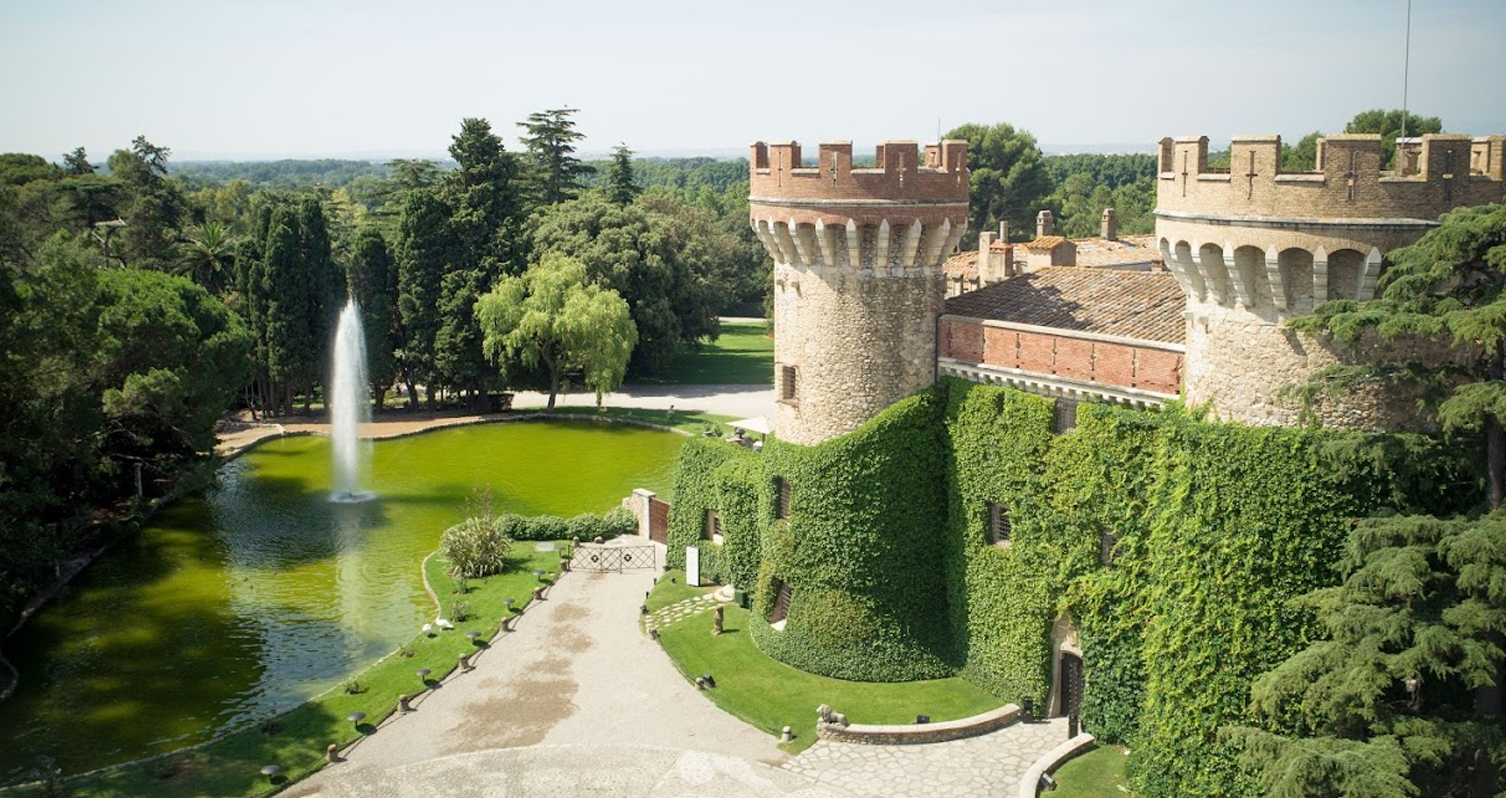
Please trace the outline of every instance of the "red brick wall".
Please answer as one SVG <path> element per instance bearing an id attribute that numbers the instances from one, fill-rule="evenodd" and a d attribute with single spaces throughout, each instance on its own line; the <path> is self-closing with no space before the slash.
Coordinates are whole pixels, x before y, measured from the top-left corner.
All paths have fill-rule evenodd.
<path id="1" fill-rule="evenodd" d="M 1184 354 L 1154 348 L 1094 341 L 1065 335 L 1025 332 L 955 320 L 943 320 L 941 355 L 962 361 L 1015 369 L 1047 376 L 1058 376 L 1083 382 L 1096 382 L 1118 387 L 1133 388 L 1166 394 L 1180 393 L 1184 364 Z"/>

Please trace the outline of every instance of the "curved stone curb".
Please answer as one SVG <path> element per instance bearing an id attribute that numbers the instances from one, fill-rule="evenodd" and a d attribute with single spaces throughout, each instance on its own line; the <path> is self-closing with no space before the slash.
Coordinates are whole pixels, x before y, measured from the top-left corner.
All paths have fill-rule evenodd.
<path id="1" fill-rule="evenodd" d="M 1021 708 L 1014 704 L 1006 704 L 991 711 L 965 718 L 942 722 L 918 724 L 843 724 L 818 722 L 817 735 L 819 739 L 848 743 L 880 745 L 899 745 L 937 743 L 979 736 L 999 730 L 1018 721 Z"/>
<path id="2" fill-rule="evenodd" d="M 1056 768 L 1059 764 L 1077 753 L 1082 749 L 1094 743 L 1094 735 L 1083 733 L 1062 743 L 1045 754 L 1028 769 L 1020 781 L 1018 792 L 1019 798 L 1037 798 L 1040 779 L 1042 775 Z"/>

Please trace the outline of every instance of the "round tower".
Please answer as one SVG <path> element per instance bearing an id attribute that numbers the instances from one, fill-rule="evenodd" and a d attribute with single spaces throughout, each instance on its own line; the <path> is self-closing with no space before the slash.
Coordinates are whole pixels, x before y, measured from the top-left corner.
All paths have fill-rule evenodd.
<path id="1" fill-rule="evenodd" d="M 1162 256 L 1187 296 L 1186 371 L 1182 393 L 1191 406 L 1210 404 L 1218 417 L 1250 423 L 1291 425 L 1302 422 L 1302 402 L 1291 392 L 1326 367 L 1341 363 L 1416 360 L 1440 364 L 1468 354 L 1420 341 L 1366 341 L 1360 353 L 1295 334 L 1281 323 L 1331 299 L 1373 299 L 1388 250 L 1416 242 L 1450 208 L 1506 201 L 1506 138 L 1430 135 L 1398 144 L 1397 171 L 1382 171 L 1381 139 L 1376 135 L 1340 135 L 1319 141 L 1315 171 L 1281 172 L 1279 136 L 1238 137 L 1231 142 L 1229 168 L 1208 166 L 1208 137 L 1162 139 L 1160 149 L 1156 233 Z M 1362 429 L 1404 429 L 1418 426 L 1414 398 L 1376 384 L 1318 397 L 1308 410 L 1327 426 Z"/>
<path id="2" fill-rule="evenodd" d="M 916 142 L 891 141 L 878 145 L 872 168 L 854 168 L 851 142 L 822 142 L 815 166 L 804 165 L 799 143 L 753 144 L 750 159 L 750 215 L 752 226 L 774 261 L 774 294 L 776 390 L 775 432 L 783 440 L 803 444 L 819 443 L 852 430 L 895 401 L 934 382 L 936 363 L 936 322 L 945 296 L 941 261 L 955 247 L 966 226 L 969 188 L 965 141 L 948 140 L 925 147 L 923 159 Z"/>

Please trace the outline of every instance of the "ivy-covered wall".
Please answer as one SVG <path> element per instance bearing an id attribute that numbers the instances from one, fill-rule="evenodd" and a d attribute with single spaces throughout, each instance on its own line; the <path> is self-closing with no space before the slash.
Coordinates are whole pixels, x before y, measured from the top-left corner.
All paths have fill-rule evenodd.
<path id="1" fill-rule="evenodd" d="M 752 634 L 762 649 L 773 657 L 805 670 L 847 680 L 893 681 L 941 677 L 955 672 L 947 629 L 933 620 L 945 614 L 946 600 L 941 567 L 942 527 L 936 522 L 943 512 L 942 400 L 930 390 L 897 402 L 860 430 L 811 448 L 772 440 L 764 447 L 761 506 L 768 538 L 758 583 Z M 789 583 L 792 597 L 784 630 L 776 631 L 766 622 L 773 609 L 780 580 Z M 774 518 L 779 479 L 790 484 L 789 518 Z"/>
<path id="2" fill-rule="evenodd" d="M 1455 510 L 1478 498 L 1478 481 L 1464 457 L 1426 438 L 1213 424 L 1179 408 L 1155 413 L 1085 403 L 1078 408 L 1076 430 L 1055 434 L 1052 399 L 951 379 L 896 405 L 852 434 L 811 448 L 771 442 L 761 455 L 716 441 L 687 444 L 671 525 L 671 544 L 697 539 L 707 500 L 720 503 L 727 540 L 717 566 L 743 583 L 756 574 L 755 639 L 768 654 L 805 670 L 853 679 L 898 680 L 958 673 L 1007 701 L 1029 696 L 1045 707 L 1052 684 L 1051 625 L 1065 615 L 1077 630 L 1084 663 L 1083 725 L 1102 739 L 1130 743 L 1130 769 L 1140 796 L 1254 796 L 1253 784 L 1216 737 L 1220 725 L 1252 722 L 1246 711 L 1250 681 L 1306 644 L 1312 619 L 1288 600 L 1335 579 L 1332 568 L 1351 520 L 1389 506 L 1409 511 Z M 794 587 L 787 625 L 781 633 L 765 624 L 781 580 Z M 989 503 L 1003 506 L 1009 525 L 1008 546 L 989 541 Z M 791 480 L 790 518 L 775 519 L 776 476 Z"/>

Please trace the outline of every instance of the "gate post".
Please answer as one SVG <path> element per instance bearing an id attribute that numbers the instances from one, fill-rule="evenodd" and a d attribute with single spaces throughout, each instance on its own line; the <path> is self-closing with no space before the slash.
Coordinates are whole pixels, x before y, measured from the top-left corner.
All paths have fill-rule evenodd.
<path id="1" fill-rule="evenodd" d="M 640 488 L 633 491 L 630 508 L 638 519 L 638 535 L 647 540 L 651 533 L 651 507 L 656 494 L 652 491 Z"/>

